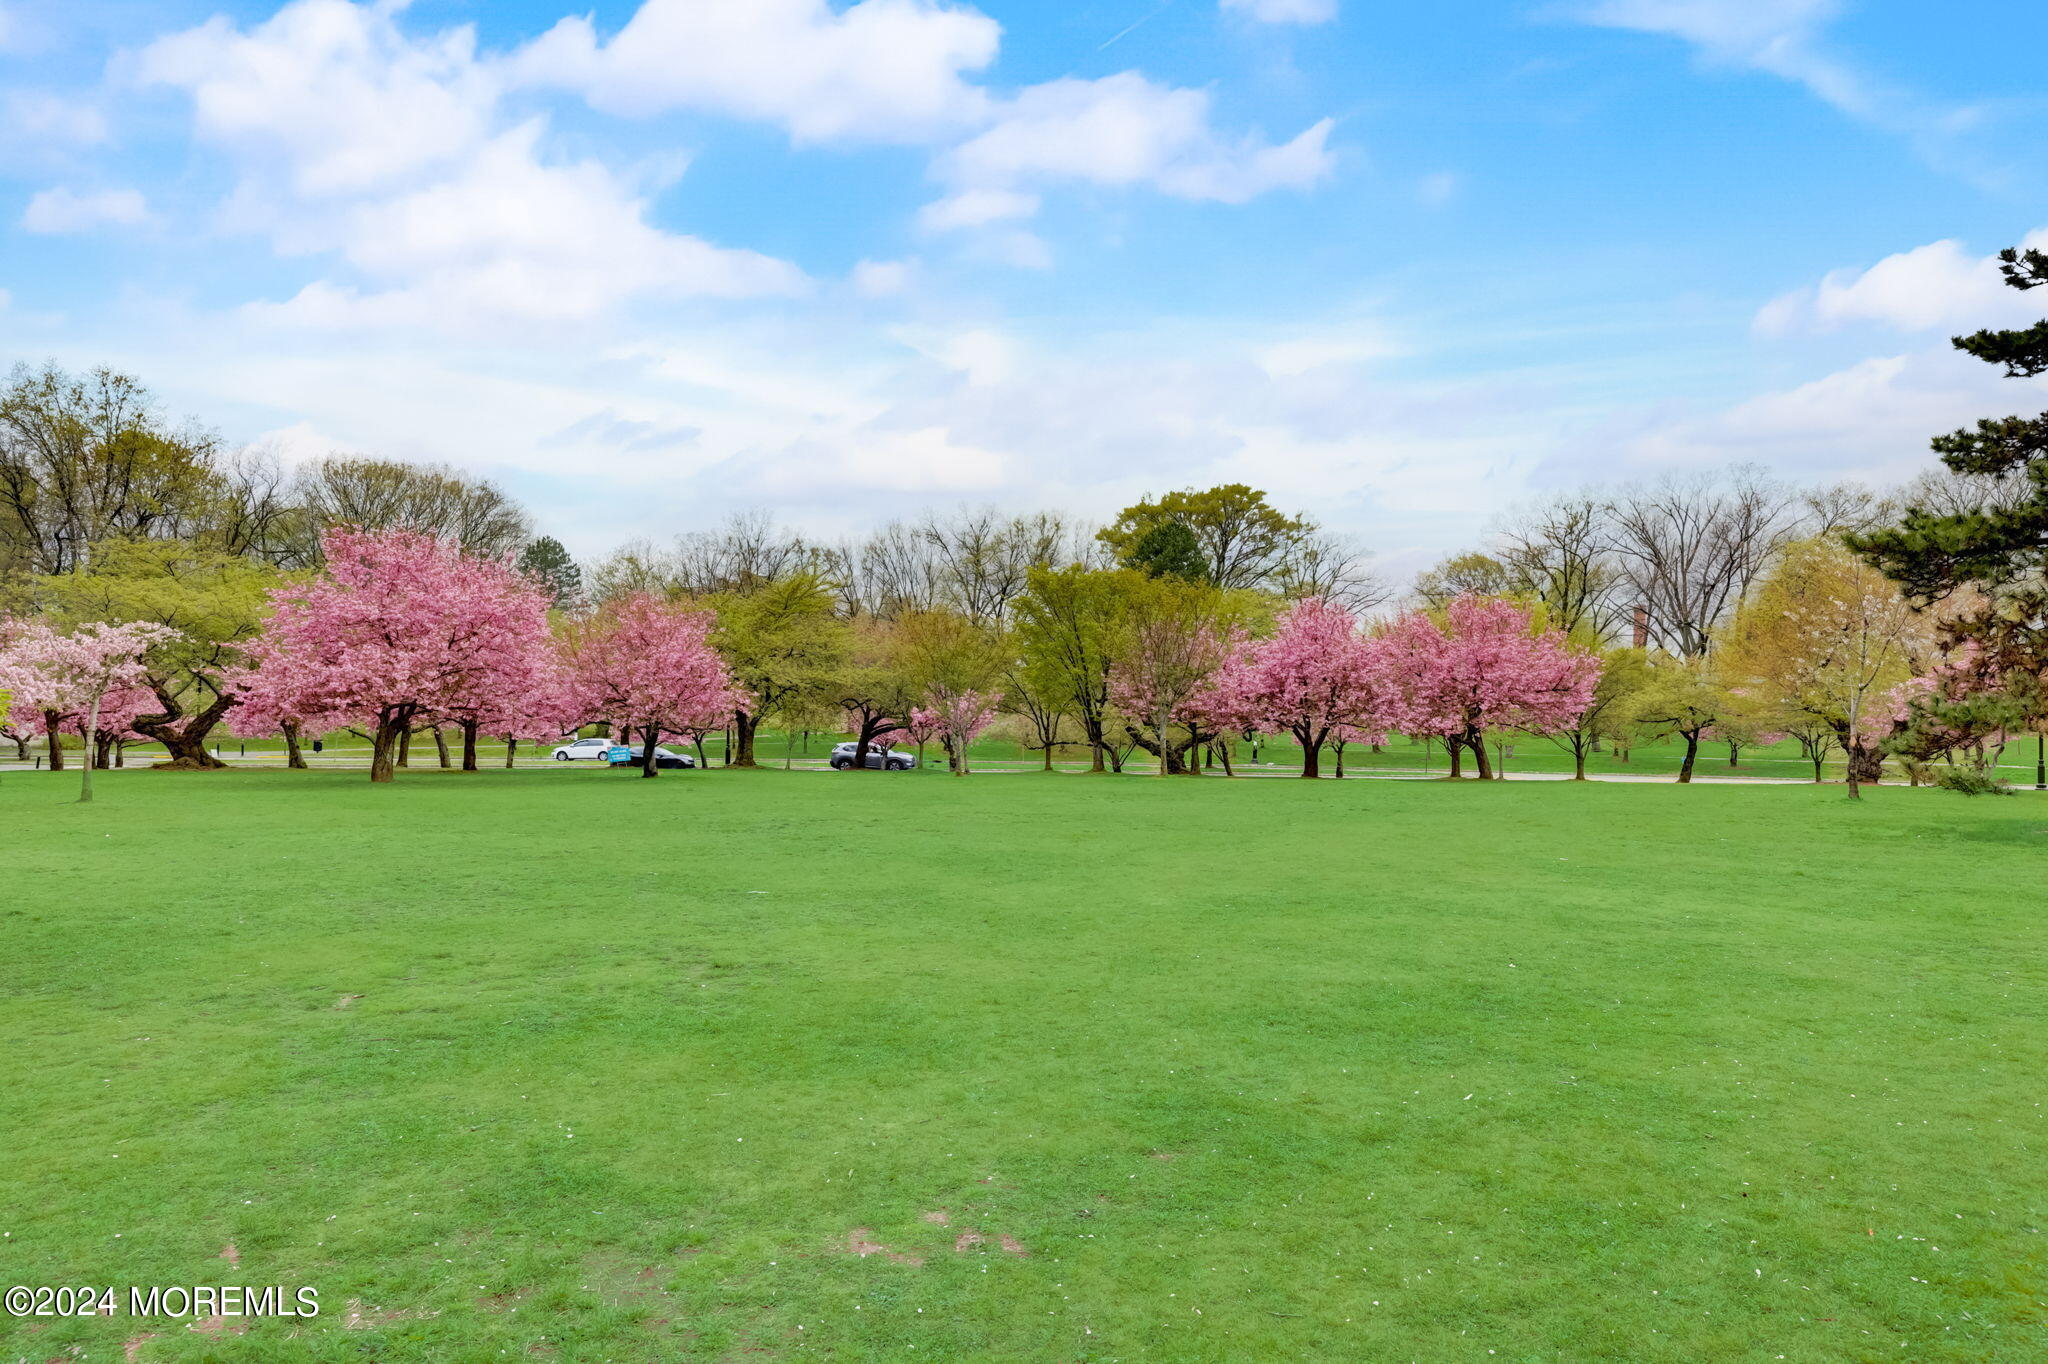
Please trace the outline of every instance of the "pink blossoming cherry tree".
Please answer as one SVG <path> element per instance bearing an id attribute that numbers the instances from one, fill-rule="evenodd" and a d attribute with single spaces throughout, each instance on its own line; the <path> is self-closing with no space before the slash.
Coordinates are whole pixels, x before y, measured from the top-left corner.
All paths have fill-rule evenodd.
<path id="1" fill-rule="evenodd" d="M 38 621 L 14 624 L 5 632 L 6 644 L 0 651 L 0 690 L 11 694 L 15 705 L 43 715 L 51 748 L 53 770 L 60 766 L 59 734 L 67 723 L 75 725 L 85 740 L 80 802 L 91 802 L 93 761 L 103 714 L 124 725 L 136 712 L 123 712 L 123 695 L 131 697 L 146 681 L 141 656 L 156 645 L 179 637 L 176 631 L 151 623 L 85 624 L 66 634 Z"/>
<path id="2" fill-rule="evenodd" d="M 580 699 L 579 709 L 586 719 L 605 718 L 642 737 L 642 776 L 653 777 L 658 773 L 656 748 L 664 736 L 683 737 L 719 728 L 734 710 L 749 703 L 708 638 L 714 623 L 711 614 L 673 604 L 641 592 L 619 600 L 578 634 L 566 664 Z"/>
<path id="3" fill-rule="evenodd" d="M 1452 601 L 1439 618 L 1422 610 L 1404 615 L 1373 645 L 1389 687 L 1388 726 L 1406 733 L 1441 736 L 1452 751 L 1454 776 L 1461 749 L 1471 751 L 1482 780 L 1494 776 L 1484 741 L 1487 730 L 1516 729 L 1542 734 L 1570 727 L 1590 702 L 1602 668 L 1598 657 L 1570 648 L 1558 630 L 1537 628 L 1530 611 L 1507 600 L 1465 596 Z"/>
<path id="4" fill-rule="evenodd" d="M 322 538 L 327 567 L 318 579 L 272 592 L 273 609 L 263 635 L 250 646 L 255 667 L 244 683 L 252 713 L 301 722 L 345 716 L 372 734 L 371 781 L 390 782 L 398 740 L 419 722 L 434 716 L 482 724 L 507 697 L 514 701 L 544 683 L 551 649 L 545 594 L 506 564 L 474 558 L 435 537 L 404 530 L 370 532 L 337 527 Z"/>

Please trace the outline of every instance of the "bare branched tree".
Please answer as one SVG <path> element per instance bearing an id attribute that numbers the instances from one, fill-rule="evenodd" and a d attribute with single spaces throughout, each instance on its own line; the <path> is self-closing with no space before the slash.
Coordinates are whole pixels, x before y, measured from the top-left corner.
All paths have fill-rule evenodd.
<path id="1" fill-rule="evenodd" d="M 1695 658 L 1706 653 L 1713 629 L 1740 603 L 1775 556 L 1800 530 L 1797 494 L 1754 466 L 1738 466 L 1724 475 L 1670 476 L 1653 484 L 1625 487 L 1607 503 L 1608 546 L 1633 604 L 1647 608 L 1650 637 L 1673 653 Z"/>
<path id="2" fill-rule="evenodd" d="M 1390 601 L 1394 590 L 1371 566 L 1371 553 L 1357 537 L 1316 529 L 1303 533 L 1281 571 L 1280 581 L 1283 594 L 1292 597 L 1318 596 L 1351 612 L 1364 612 Z"/>
<path id="3" fill-rule="evenodd" d="M 1497 558 L 1520 584 L 1520 589 L 1542 601 L 1548 609 L 1550 623 L 1568 632 L 1582 627 L 1604 637 L 1613 627 L 1620 608 L 1615 595 L 1622 578 L 1610 550 L 1607 503 L 1596 492 L 1565 493 L 1510 513 L 1499 527 Z"/>
<path id="4" fill-rule="evenodd" d="M 309 530 L 314 534 L 328 526 L 344 524 L 374 530 L 401 528 L 444 537 L 479 555 L 498 559 L 515 553 L 532 537 L 532 521 L 516 501 L 490 481 L 473 479 L 446 464 L 412 464 L 360 456 L 335 456 L 311 462 L 300 470 L 294 485 L 295 498 L 308 514 Z M 317 548 L 305 552 L 312 558 Z"/>

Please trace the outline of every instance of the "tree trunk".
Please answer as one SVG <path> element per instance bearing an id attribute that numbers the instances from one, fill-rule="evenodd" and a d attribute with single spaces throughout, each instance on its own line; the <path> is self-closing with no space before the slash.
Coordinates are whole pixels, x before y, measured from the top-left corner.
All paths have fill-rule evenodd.
<path id="1" fill-rule="evenodd" d="M 94 763 L 94 752 L 97 739 L 97 721 L 101 698 L 95 694 L 89 708 L 84 733 L 84 759 L 81 764 L 82 776 L 80 803 L 89 803 L 93 799 L 91 782 Z"/>
<path id="2" fill-rule="evenodd" d="M 1814 773 L 1813 780 L 1815 784 L 1821 784 L 1824 779 L 1823 773 L 1824 753 L 1817 750 L 1812 757 L 1812 761 Z"/>
<path id="3" fill-rule="evenodd" d="M 1574 757 L 1575 767 L 1573 781 L 1587 781 L 1586 762 L 1587 750 L 1583 743 L 1574 743 Z"/>
<path id="4" fill-rule="evenodd" d="M 1865 784 L 1874 785 L 1881 784 L 1884 755 L 1882 750 L 1858 742 L 1849 747 L 1846 756 L 1847 778 L 1850 796 L 1860 798 L 1860 786 Z"/>
<path id="5" fill-rule="evenodd" d="M 64 754 L 61 740 L 60 717 L 59 712 L 48 710 L 43 712 L 50 771 L 64 771 Z"/>
<path id="6" fill-rule="evenodd" d="M 412 729 L 409 722 L 403 729 L 398 738 L 397 746 L 396 767 L 409 768 L 410 749 L 412 737 Z"/>
<path id="7" fill-rule="evenodd" d="M 114 764 L 113 760 L 116 741 L 112 735 L 103 733 L 98 735 L 91 747 L 92 766 L 101 771 L 111 770 Z"/>
<path id="8" fill-rule="evenodd" d="M 165 687 L 151 685 L 163 712 L 154 716 L 139 716 L 131 723 L 136 732 L 163 745 L 167 759 L 154 765 L 159 769 L 182 770 L 225 770 L 227 765 L 207 750 L 206 743 L 209 735 L 234 705 L 233 697 L 217 695 L 214 701 L 191 716 L 185 716 L 176 696 Z"/>
<path id="9" fill-rule="evenodd" d="M 756 768 L 755 746 L 756 732 L 760 722 L 759 717 L 744 711 L 735 711 L 733 729 L 734 739 L 727 752 L 726 765 L 747 768 Z"/>
<path id="10" fill-rule="evenodd" d="M 1493 768 L 1486 750 L 1485 738 L 1475 730 L 1467 733 L 1466 744 L 1474 754 L 1478 777 L 1481 781 L 1493 780 Z"/>
<path id="11" fill-rule="evenodd" d="M 1302 767 L 1300 777 L 1306 779 L 1317 779 L 1320 775 L 1320 763 L 1321 743 L 1310 735 L 1297 728 L 1295 733 L 1301 747 L 1302 755 Z"/>
<path id="12" fill-rule="evenodd" d="M 1462 780 L 1463 747 L 1462 742 L 1455 738 L 1446 736 L 1446 744 L 1448 759 L 1448 778 L 1454 780 Z"/>
<path id="13" fill-rule="evenodd" d="M 280 729 L 286 743 L 287 768 L 293 770 L 303 770 L 308 769 L 300 745 L 300 725 L 295 721 L 286 720 L 281 722 Z"/>
<path id="14" fill-rule="evenodd" d="M 1105 773 L 1105 748 L 1102 723 L 1099 716 L 1084 716 L 1084 728 L 1091 750 L 1091 772 L 1097 774 Z"/>
<path id="15" fill-rule="evenodd" d="M 1686 737 L 1686 752 L 1677 779 L 1682 784 L 1691 782 L 1698 749 L 1698 735 L 1689 733 Z"/>
<path id="16" fill-rule="evenodd" d="M 445 734 L 441 726 L 437 724 L 431 728 L 437 752 L 438 764 L 441 769 L 448 769 L 452 767 L 451 754 Z"/>
<path id="17" fill-rule="evenodd" d="M 478 771 L 477 743 L 478 739 L 479 723 L 474 720 L 468 720 L 461 723 L 462 741 L 462 757 L 461 770 L 468 772 Z"/>
<path id="18" fill-rule="evenodd" d="M 1234 777 L 1232 746 L 1229 741 L 1224 741 L 1218 745 L 1217 749 L 1226 777 Z"/>
<path id="19" fill-rule="evenodd" d="M 1736 768 L 1739 764 L 1739 757 L 1740 745 L 1732 742 L 1728 745 L 1729 751 L 1729 760 L 1728 764 L 1731 769 Z"/>
<path id="20" fill-rule="evenodd" d="M 31 747 L 29 738 L 25 733 L 11 736 L 17 750 L 17 761 L 24 762 L 30 761 L 31 755 Z"/>
<path id="21" fill-rule="evenodd" d="M 505 755 L 504 766 L 508 770 L 513 768 L 517 742 L 516 737 L 508 735 Z"/>
<path id="22" fill-rule="evenodd" d="M 372 737 L 373 746 L 370 779 L 373 783 L 386 783 L 394 781 L 395 753 L 403 749 L 410 734 L 409 721 L 391 717 L 380 717 Z"/>
<path id="23" fill-rule="evenodd" d="M 640 775 L 644 778 L 655 778 L 659 774 L 657 748 L 657 741 L 660 730 L 658 726 L 649 726 L 643 729 L 644 741 Z"/>

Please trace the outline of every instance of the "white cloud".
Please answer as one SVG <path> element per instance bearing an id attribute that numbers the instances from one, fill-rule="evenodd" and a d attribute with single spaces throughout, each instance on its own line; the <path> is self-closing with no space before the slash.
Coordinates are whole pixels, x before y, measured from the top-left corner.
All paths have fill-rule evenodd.
<path id="1" fill-rule="evenodd" d="M 844 138 L 921 142 L 968 126 L 980 117 L 987 96 L 962 76 L 986 67 L 996 55 L 1001 29 L 995 21 L 972 9 L 917 0 L 864 0 L 837 12 L 824 0 L 647 0 L 609 41 L 599 39 L 589 18 L 570 17 L 515 55 L 506 66 L 510 78 L 527 84 L 575 89 L 598 109 L 637 117 L 673 109 L 699 109 L 780 124 L 799 142 Z"/>
<path id="2" fill-rule="evenodd" d="M 1000 189 L 966 189 L 924 206 L 918 216 L 919 225 L 930 232 L 982 226 L 995 222 L 1034 216 L 1040 207 L 1039 196 L 1014 190 Z"/>
<path id="3" fill-rule="evenodd" d="M 1026 215 L 1037 205 L 1026 185 L 1067 180 L 1105 186 L 1147 185 L 1174 198 L 1239 203 L 1276 188 L 1308 188 L 1329 174 L 1333 161 L 1326 145 L 1332 121 L 1320 121 L 1284 144 L 1272 145 L 1252 136 L 1229 143 L 1211 127 L 1207 92 L 1160 85 L 1133 71 L 1096 79 L 1065 78 L 1026 88 L 1000 108 L 992 126 L 939 158 L 934 174 L 954 187 L 951 195 L 925 209 L 926 227 L 964 226 Z"/>
<path id="4" fill-rule="evenodd" d="M 1451 202 L 1462 189 L 1462 177 L 1455 172 L 1441 171 L 1422 176 L 1416 185 L 1416 195 L 1419 202 L 1428 207 L 1441 207 Z"/>
<path id="5" fill-rule="evenodd" d="M 21 226 L 27 231 L 43 234 L 64 234 L 82 232 L 105 226 L 137 226 L 149 219 L 146 201 L 140 193 L 131 189 L 110 190 L 82 193 L 60 186 L 40 191 L 32 197 L 21 219 Z"/>
<path id="6" fill-rule="evenodd" d="M 1257 22 L 1272 23 L 1319 24 L 1335 18 L 1338 10 L 1337 0 L 1221 0 L 1222 10 L 1240 12 Z"/>
<path id="7" fill-rule="evenodd" d="M 2043 306 L 2003 284 L 1995 256 L 1977 256 L 1950 238 L 1889 256 L 1864 270 L 1845 269 L 1830 272 L 1817 285 L 1784 294 L 1764 306 L 1755 319 L 1756 330 L 1767 335 L 1834 330 L 1857 324 L 1873 324 L 1902 331 L 1973 330 L 1979 327 L 2021 324 L 2037 320 Z M 2029 236 L 2023 245 L 2048 248 L 2048 228 Z"/>
<path id="8" fill-rule="evenodd" d="M 1588 24 L 1670 36 L 1690 43 L 1710 62 L 1760 71 L 1801 86 L 1817 98 L 1853 118 L 1908 139 L 1923 157 L 1981 181 L 1988 172 L 1960 155 L 1954 140 L 1977 120 L 1978 109 L 1937 107 L 1907 91 L 1886 86 L 1827 51 L 1823 29 L 1843 9 L 1840 0 L 1591 0 L 1572 12 Z"/>
<path id="9" fill-rule="evenodd" d="M 910 287 L 917 273 L 916 263 L 910 260 L 880 261 L 864 259 L 856 264 L 850 276 L 850 284 L 856 294 L 865 298 L 883 298 L 902 294 Z"/>
<path id="10" fill-rule="evenodd" d="M 242 176 L 224 212 L 228 226 L 266 234 L 280 255 L 330 255 L 353 267 L 357 280 L 317 280 L 284 305 L 259 305 L 253 312 L 267 322 L 320 327 L 384 325 L 477 326 L 507 317 L 553 322 L 591 318 L 641 299 L 788 294 L 804 285 L 796 268 L 750 251 L 728 249 L 652 226 L 646 194 L 601 161 L 550 157 L 544 119 L 504 127 L 499 76 L 477 58 L 473 32 L 465 27 L 414 39 L 397 26 L 398 0 L 360 6 L 340 0 L 297 0 L 246 33 L 222 18 L 152 44 L 138 62 L 141 79 L 186 90 L 192 96 L 197 136 L 231 155 Z"/>
<path id="11" fill-rule="evenodd" d="M 109 136 L 104 114 L 91 104 L 41 91 L 15 90 L 7 93 L 0 103 L 0 128 L 19 150 L 24 144 L 88 146 L 104 143 Z"/>
<path id="12" fill-rule="evenodd" d="M 497 83 L 476 61 L 474 32 L 466 26 L 416 41 L 400 30 L 395 18 L 400 7 L 388 1 L 362 6 L 342 0 L 296 0 L 244 34 L 225 16 L 154 42 L 140 56 L 140 80 L 186 90 L 193 100 L 195 130 L 201 139 L 236 154 L 250 170 L 276 173 L 300 196 L 310 199 L 374 192 L 406 181 L 466 155 L 489 134 Z"/>
<path id="13" fill-rule="evenodd" d="M 1858 478 L 1879 486 L 1900 481 L 1933 464 L 1927 445 L 1933 435 L 1967 426 L 1988 415 L 2039 406 L 2048 382 L 2018 383 L 1946 346 L 1868 358 L 1793 388 L 1764 393 L 1707 414 L 1641 414 L 1631 422 L 1614 423 L 1604 437 L 1586 443 L 1602 460 L 1635 469 L 1706 468 L 1747 460 L 1763 464 L 1789 479 Z"/>

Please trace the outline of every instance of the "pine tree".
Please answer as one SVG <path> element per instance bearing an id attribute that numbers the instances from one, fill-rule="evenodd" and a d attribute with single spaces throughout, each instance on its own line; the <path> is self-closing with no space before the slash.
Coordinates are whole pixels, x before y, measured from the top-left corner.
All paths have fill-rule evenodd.
<path id="1" fill-rule="evenodd" d="M 1953 472 L 2018 482 L 2028 494 L 2007 504 L 1947 514 L 1909 506 L 1896 526 L 1848 536 L 1848 543 L 1920 602 L 1951 598 L 1963 588 L 1982 593 L 1982 602 L 1959 613 L 1943 627 L 1952 642 L 1973 641 L 1991 665 L 2010 681 L 2041 677 L 2048 668 L 2048 415 L 1981 420 L 1975 428 L 1934 438 L 1932 448 Z M 2048 320 L 2024 329 L 1979 332 L 1952 340 L 1957 349 L 2003 368 L 2008 377 L 2032 378 L 2048 372 Z M 2048 253 L 2007 249 L 1999 255 L 2006 284 L 2025 292 L 2048 283 Z"/>
<path id="2" fill-rule="evenodd" d="M 561 607 L 572 606 L 580 602 L 582 591 L 582 571 L 558 540 L 548 536 L 542 536 L 528 543 L 517 558 L 517 567 L 522 573 L 541 582 L 551 594 L 554 605 Z"/>
<path id="3" fill-rule="evenodd" d="M 1143 532 L 1123 557 L 1125 566 L 1136 569 L 1153 578 L 1168 577 L 1194 582 L 1208 581 L 1210 569 L 1194 533 L 1183 522 L 1168 519 Z"/>

